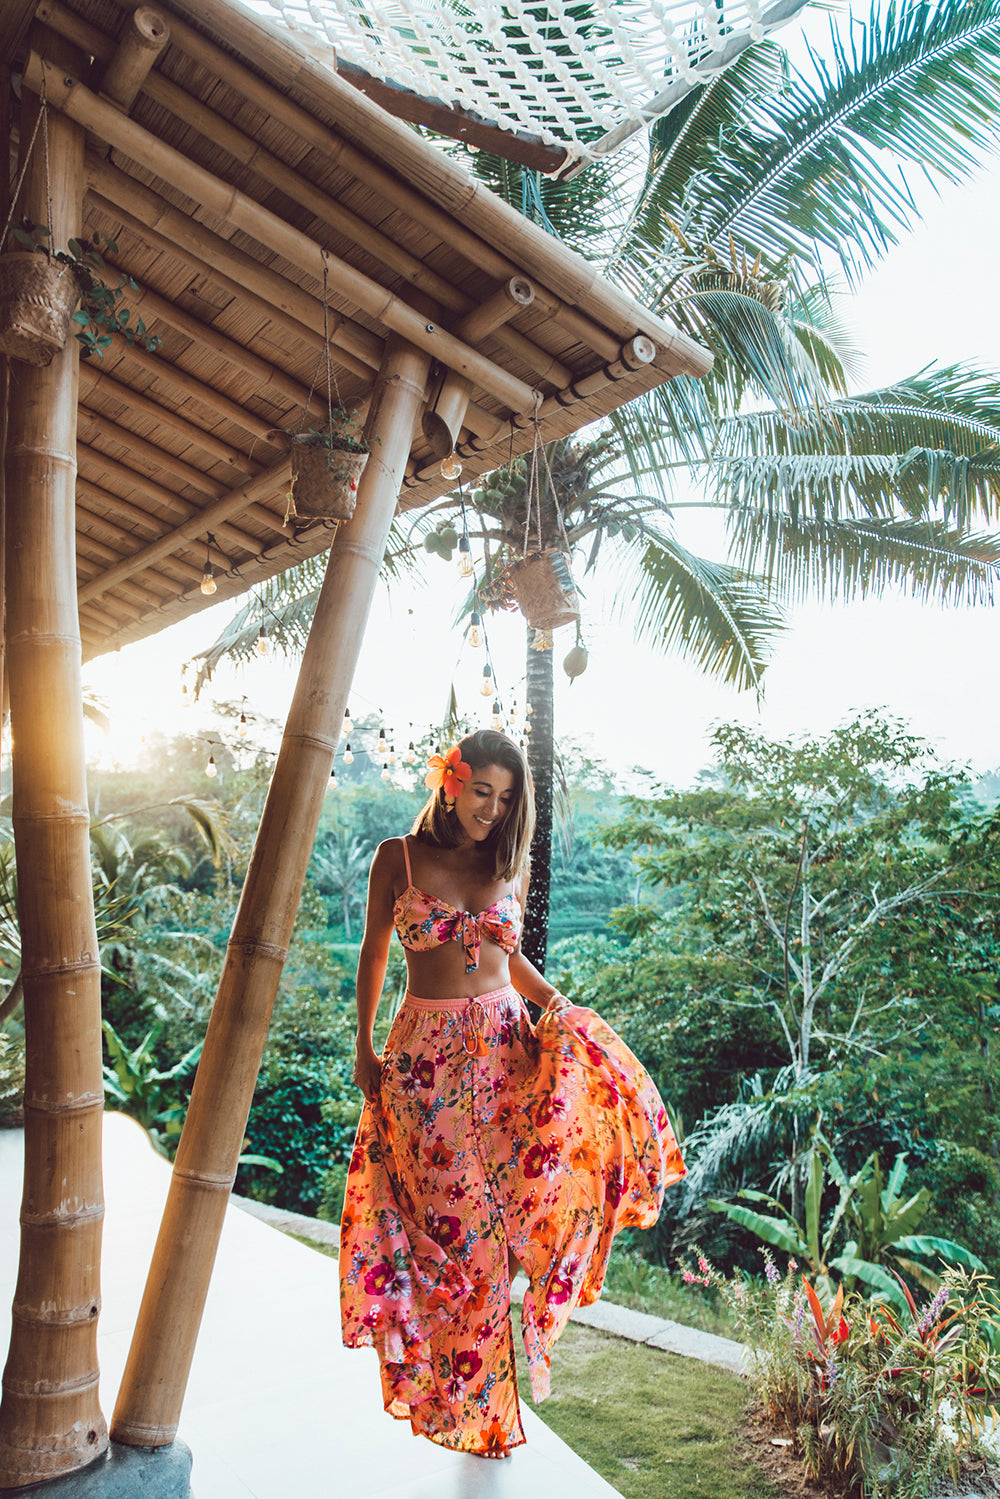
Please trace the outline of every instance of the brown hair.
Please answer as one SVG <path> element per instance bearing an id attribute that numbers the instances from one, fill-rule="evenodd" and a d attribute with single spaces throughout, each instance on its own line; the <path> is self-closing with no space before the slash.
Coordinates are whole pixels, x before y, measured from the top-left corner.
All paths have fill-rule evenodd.
<path id="1" fill-rule="evenodd" d="M 499 880 L 515 879 L 526 871 L 535 818 L 533 783 L 524 754 L 507 735 L 483 728 L 462 739 L 458 745 L 462 758 L 474 771 L 494 764 L 512 773 L 514 798 L 505 816 L 485 842 L 493 848 L 495 877 Z M 455 847 L 459 840 L 459 829 L 456 818 L 448 812 L 443 788 L 438 788 L 431 795 L 414 822 L 411 833 L 420 840 L 439 847 Z"/>

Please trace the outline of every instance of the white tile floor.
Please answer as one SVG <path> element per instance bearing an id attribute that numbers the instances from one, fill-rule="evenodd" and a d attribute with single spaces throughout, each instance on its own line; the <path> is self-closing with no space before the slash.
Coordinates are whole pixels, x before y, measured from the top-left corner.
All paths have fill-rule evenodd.
<path id="1" fill-rule="evenodd" d="M 192 1484 L 197 1499 L 327 1499 L 349 1491 L 353 1499 L 609 1499 L 616 1493 L 527 1409 L 523 1413 L 527 1444 L 502 1463 L 450 1453 L 419 1437 L 382 1413 L 375 1353 L 343 1350 L 340 1340 L 336 1264 L 232 1207 L 227 1218 L 179 1432 L 195 1454 Z M 142 1129 L 121 1115 L 105 1115 L 106 1216 L 100 1345 L 103 1407 L 111 1413 L 169 1179 L 169 1167 L 152 1150 Z M 17 1260 L 22 1134 L 0 1131 L 0 1354 L 6 1349 Z"/>

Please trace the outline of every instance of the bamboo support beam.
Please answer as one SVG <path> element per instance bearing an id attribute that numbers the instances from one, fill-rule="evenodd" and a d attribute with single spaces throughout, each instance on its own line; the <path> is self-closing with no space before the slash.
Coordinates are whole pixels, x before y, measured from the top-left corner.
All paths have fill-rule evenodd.
<path id="1" fill-rule="evenodd" d="M 152 290 L 133 275 L 137 287 L 129 290 L 130 303 L 148 323 L 156 319 L 186 336 L 199 349 L 208 348 L 245 377 L 250 375 L 259 382 L 260 389 L 254 393 L 261 398 L 273 401 L 273 396 L 264 396 L 263 391 L 268 389 L 279 394 L 297 409 L 319 418 L 326 417 L 326 403 L 295 378 L 260 357 L 210 324 L 202 321 Z M 239 448 L 229 446 L 199 426 L 185 423 L 191 430 L 191 441 L 201 443 L 207 451 L 222 459 L 226 448 L 233 454 L 232 466 L 239 467 L 248 460 Z M 180 430 L 170 419 L 185 420 L 159 406 L 160 419 Z M 258 305 L 262 313 L 274 321 L 274 310 L 259 299 Z M 113 263 L 127 272 L 129 266 L 120 255 Z M 317 332 L 314 339 L 317 352 L 322 350 L 322 334 Z M 241 301 L 249 303 L 245 289 L 240 289 Z M 206 266 L 204 271 L 217 279 L 217 272 Z M 137 404 L 133 398 L 137 393 L 130 390 L 131 404 Z M 107 211 L 115 212 L 110 203 Z"/>
<path id="2" fill-rule="evenodd" d="M 289 462 L 288 457 L 254 479 L 237 487 L 166 535 L 140 549 L 121 563 L 111 568 L 103 578 L 85 586 L 79 594 L 81 604 L 115 586 L 122 579 L 132 577 L 172 554 L 186 541 L 191 542 L 204 537 L 209 530 L 215 533 L 228 518 L 244 509 L 247 504 L 287 488 L 289 480 Z"/>
<path id="3" fill-rule="evenodd" d="M 118 41 L 101 81 L 101 94 L 113 105 L 127 113 L 159 56 L 169 40 L 169 29 L 164 17 L 147 7 L 141 7 L 128 14 Z"/>
<path id="4" fill-rule="evenodd" d="M 238 448 L 224 442 L 172 409 L 118 380 L 102 368 L 83 364 L 80 373 L 81 404 L 96 414 L 101 411 L 94 401 L 95 396 L 118 402 L 132 414 L 149 418 L 157 427 L 170 430 L 214 460 L 225 464 L 237 474 L 253 476 L 260 468 Z"/>
<path id="5" fill-rule="evenodd" d="M 77 445 L 82 467 L 99 470 L 116 477 L 168 511 L 184 519 L 193 518 L 197 520 L 214 502 L 219 496 L 206 497 L 204 505 L 197 505 L 183 499 L 142 473 L 98 450 L 81 440 Z M 233 545 L 254 556 L 262 549 L 262 542 L 227 521 L 219 524 L 219 532 Z"/>
<path id="6" fill-rule="evenodd" d="M 183 459 L 129 429 L 121 426 L 102 413 L 88 409 L 86 419 L 92 430 L 106 439 L 124 446 L 131 456 L 144 458 L 149 463 L 162 468 L 199 493 L 201 504 L 208 503 L 227 492 L 231 485 L 209 477 Z M 250 520 L 287 536 L 280 516 L 263 505 L 250 505 L 243 513 L 243 519 Z M 231 541 L 253 553 L 260 549 L 261 542 L 249 533 L 230 525 L 225 529 Z M 178 509 L 189 514 L 200 508 L 199 504 L 174 496 Z M 243 466 L 243 471 L 236 479 L 253 477 L 261 471 L 261 465 Z M 95 461 L 104 457 L 88 442 Z"/>
<path id="7" fill-rule="evenodd" d="M 91 513 L 94 503 L 102 508 L 95 513 L 99 517 L 105 512 L 133 521 L 152 531 L 155 539 L 169 533 L 169 527 L 165 528 L 145 512 L 78 475 L 77 484 L 77 504 L 79 509 Z M 171 554 L 163 559 L 160 565 L 165 571 L 146 569 L 144 574 L 154 590 L 160 586 L 172 592 L 185 589 L 189 582 L 201 581 L 202 569 L 179 555 Z M 118 526 L 118 541 L 130 543 L 138 539 L 135 532 Z M 186 581 L 181 582 L 167 574 L 166 568 L 171 568 Z M 121 560 L 121 554 L 105 559 L 116 562 Z M 82 503 L 89 498 L 91 507 Z"/>
<path id="8" fill-rule="evenodd" d="M 99 954 L 92 895 L 74 546 L 74 498 L 78 344 L 71 339 L 47 368 L 19 365 L 11 394 L 6 462 L 7 532 L 7 650 L 13 734 L 14 825 L 21 935 L 26 1052 L 24 1188 L 21 1215 L 21 1251 L 0 1414 L 0 1488 L 33 1484 L 85 1466 L 106 1450 L 107 1432 L 99 1401 L 97 1347 L 103 1202 L 101 1164 L 103 1097 Z M 57 244 L 82 233 L 83 131 L 62 117 L 49 120 L 49 191 L 41 152 L 33 155 L 22 191 L 23 212 L 48 225 Z M 30 140 L 36 105 L 30 99 L 22 125 L 21 141 Z M 59 59 L 78 66 L 80 60 L 59 42 Z"/>
<path id="9" fill-rule="evenodd" d="M 234 926 L 177 1155 L 171 1187 L 112 1425 L 116 1440 L 139 1446 L 165 1446 L 175 1434 L 229 1193 L 234 1178 L 273 1003 L 292 930 L 350 686 L 427 377 L 428 356 L 391 340 L 366 429 L 374 450 L 360 486 L 355 520 L 340 528 L 326 572 Z"/>
<path id="10" fill-rule="evenodd" d="M 535 391 L 359 271 L 323 249 L 315 241 L 243 193 L 175 150 L 95 95 L 71 73 L 53 70 L 35 50 L 30 53 L 23 78 L 27 88 L 40 93 L 44 77 L 49 101 L 57 109 L 233 225 L 322 283 L 325 273 L 334 294 L 346 298 L 367 315 L 488 392 L 515 413 L 527 413 L 535 409 Z"/>
<path id="11" fill-rule="evenodd" d="M 231 294 L 256 303 L 263 316 L 319 352 L 323 349 L 322 312 L 315 296 L 229 243 L 105 160 L 89 152 L 84 163 L 89 190 L 107 201 L 111 212 L 125 212 L 142 240 L 171 254 L 184 256 Z M 336 350 L 336 362 L 367 381 L 379 365 L 383 350 L 382 340 L 335 308 L 329 310 L 330 339 Z"/>

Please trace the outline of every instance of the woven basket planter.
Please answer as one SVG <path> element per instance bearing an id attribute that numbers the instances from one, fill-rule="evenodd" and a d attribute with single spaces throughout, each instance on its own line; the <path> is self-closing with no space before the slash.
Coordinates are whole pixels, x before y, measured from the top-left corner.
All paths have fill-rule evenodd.
<path id="1" fill-rule="evenodd" d="M 355 446 L 315 446 L 299 442 L 292 442 L 292 486 L 289 511 L 289 517 L 343 521 L 353 518 L 356 505 L 358 484 L 368 461 L 369 452 Z"/>
<path id="2" fill-rule="evenodd" d="M 554 549 L 529 554 L 512 565 L 510 574 L 519 609 L 530 624 L 537 629 L 550 630 L 580 620 L 579 600 L 570 570 L 569 554 Z"/>
<path id="3" fill-rule="evenodd" d="M 0 256 L 0 353 L 36 366 L 47 366 L 57 353 L 63 349 L 69 335 L 71 315 L 81 296 L 80 286 L 71 268 L 42 254 L 14 252 Z"/>

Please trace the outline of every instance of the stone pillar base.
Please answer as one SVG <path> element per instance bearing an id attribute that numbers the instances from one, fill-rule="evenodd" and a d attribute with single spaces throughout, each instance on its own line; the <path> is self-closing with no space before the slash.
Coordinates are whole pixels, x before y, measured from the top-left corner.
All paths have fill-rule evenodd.
<path id="1" fill-rule="evenodd" d="M 44 1499 L 97 1499 L 179 1499 L 194 1499 L 190 1486 L 192 1453 L 182 1441 L 174 1441 L 171 1445 L 159 1448 L 136 1448 L 112 1442 L 103 1456 L 86 1467 L 52 1480 L 28 1486 L 0 1489 L 1 1497 L 36 1495 Z"/>

